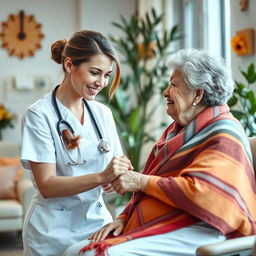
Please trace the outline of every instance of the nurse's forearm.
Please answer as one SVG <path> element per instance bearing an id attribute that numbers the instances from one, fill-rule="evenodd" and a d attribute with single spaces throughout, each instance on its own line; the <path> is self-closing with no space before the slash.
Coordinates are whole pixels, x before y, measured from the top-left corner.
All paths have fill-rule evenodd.
<path id="1" fill-rule="evenodd" d="M 121 175 L 127 172 L 130 167 L 130 161 L 125 157 L 113 157 L 113 158 L 104 171 L 96 173 L 86 175 L 78 176 L 56 176 L 56 165 L 49 163 L 42 163 L 30 162 L 31 169 L 37 185 L 40 192 L 44 198 L 63 197 L 70 196 L 84 192 L 94 188 L 98 186 L 106 184 L 111 182 Z"/>
<path id="2" fill-rule="evenodd" d="M 46 198 L 63 197 L 70 196 L 84 192 L 92 189 L 103 184 L 103 181 L 99 173 L 95 174 L 90 174 L 81 176 L 73 177 L 65 177 L 53 176 L 48 179 L 39 189 L 43 197 Z"/>

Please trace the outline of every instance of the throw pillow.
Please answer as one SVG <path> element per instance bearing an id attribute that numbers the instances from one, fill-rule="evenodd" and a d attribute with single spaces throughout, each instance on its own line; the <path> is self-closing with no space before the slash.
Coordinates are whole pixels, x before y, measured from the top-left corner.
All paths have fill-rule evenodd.
<path id="1" fill-rule="evenodd" d="M 10 166 L 0 166 L 0 199 L 13 199 L 17 198 L 16 187 L 16 181 L 17 183 L 16 177 L 18 169 L 18 167 L 17 165 L 14 165 Z"/>
<path id="2" fill-rule="evenodd" d="M 24 171 L 20 162 L 20 158 L 18 157 L 0 157 L 0 166 L 4 166 L 15 165 L 19 166 L 16 177 L 16 180 L 19 180 L 22 175 L 23 175 Z"/>
<path id="3" fill-rule="evenodd" d="M 13 199 L 17 198 L 16 184 L 24 172 L 21 166 L 20 161 L 18 157 L 0 157 L 0 199 Z"/>

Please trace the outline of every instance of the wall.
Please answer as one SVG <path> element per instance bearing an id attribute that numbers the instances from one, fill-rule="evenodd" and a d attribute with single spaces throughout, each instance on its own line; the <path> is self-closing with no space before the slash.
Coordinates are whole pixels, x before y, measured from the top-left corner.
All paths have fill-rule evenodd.
<path id="1" fill-rule="evenodd" d="M 62 0 L 46 0 L 42 1 L 38 0 L 19 0 L 15 1 L 1 0 L 0 23 L 8 19 L 9 14 L 17 14 L 20 10 L 24 10 L 27 15 L 34 15 L 37 22 L 42 23 L 42 30 L 45 37 L 41 42 L 42 48 L 35 52 L 35 57 L 28 57 L 21 60 L 16 57 L 10 57 L 6 49 L 0 48 L 0 65 L 1 69 L 0 74 L 0 102 L 4 103 L 12 112 L 16 112 L 18 115 L 18 120 L 16 121 L 14 129 L 6 129 L 3 135 L 4 139 L 12 141 L 20 140 L 20 119 L 27 106 L 41 96 L 46 91 L 25 91 L 5 90 L 4 83 L 6 77 L 22 75 L 35 76 L 48 76 L 52 84 L 56 84 L 60 80 L 61 70 L 59 66 L 50 59 L 50 47 L 53 42 L 61 38 L 67 38 L 78 28 L 78 24 L 76 16 L 78 1 Z"/>
<path id="2" fill-rule="evenodd" d="M 95 30 L 107 36 L 111 34 L 116 36 L 120 35 L 120 31 L 111 24 L 111 22 L 120 22 L 120 14 L 126 18 L 130 17 L 135 11 L 135 0 L 80 0 L 80 25 L 82 29 L 86 29 Z"/>
<path id="3" fill-rule="evenodd" d="M 21 60 L 16 57 L 10 57 L 5 49 L 0 48 L 0 103 L 4 103 L 11 111 L 18 114 L 18 119 L 15 124 L 15 129 L 4 129 L 3 139 L 11 141 L 21 141 L 20 130 L 20 123 L 22 115 L 26 107 L 44 94 L 61 81 L 63 76 L 61 67 L 50 59 L 50 47 L 53 42 L 59 39 L 68 38 L 76 31 L 82 29 L 88 29 L 97 30 L 105 35 L 118 33 L 109 22 L 119 20 L 120 14 L 130 15 L 134 12 L 135 0 L 130 1 L 122 0 L 46 0 L 43 1 L 39 0 L 0 0 L 1 9 L 0 16 L 0 22 L 7 20 L 9 14 L 17 14 L 20 10 L 24 10 L 26 14 L 34 15 L 37 22 L 42 23 L 42 31 L 45 36 L 42 42 L 42 48 L 36 52 L 34 57 L 28 57 Z M 13 77 L 18 75 L 41 76 L 47 77 L 50 82 L 50 87 L 44 90 L 24 91 L 6 90 L 6 82 L 8 77 Z"/>
<path id="4" fill-rule="evenodd" d="M 231 37 L 235 36 L 237 31 L 248 28 L 253 28 L 255 31 L 255 35 L 256 33 L 256 22 L 255 15 L 256 5 L 256 1 L 254 0 L 249 0 L 249 6 L 247 11 L 240 11 L 240 9 L 239 0 L 230 0 L 230 15 L 231 33 Z M 240 66 L 243 69 L 247 69 L 248 65 L 253 62 L 255 63 L 256 59 L 256 55 L 250 56 L 245 56 L 241 57 L 237 56 L 234 52 L 231 52 L 231 66 L 234 80 L 243 81 L 245 82 L 239 70 Z M 256 40 L 256 35 L 255 38 Z"/>

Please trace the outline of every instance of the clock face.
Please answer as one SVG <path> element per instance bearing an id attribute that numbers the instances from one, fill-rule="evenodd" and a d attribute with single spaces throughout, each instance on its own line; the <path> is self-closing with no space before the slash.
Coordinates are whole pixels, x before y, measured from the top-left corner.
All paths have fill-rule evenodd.
<path id="1" fill-rule="evenodd" d="M 24 11 L 20 11 L 18 15 L 10 14 L 8 20 L 2 23 L 2 32 L 0 35 L 3 40 L 2 47 L 7 49 L 10 56 L 16 56 L 22 59 L 27 56 L 33 56 L 35 51 L 41 48 L 41 41 L 44 36 L 41 30 L 41 24 L 37 23 L 33 15 L 24 15 Z"/>

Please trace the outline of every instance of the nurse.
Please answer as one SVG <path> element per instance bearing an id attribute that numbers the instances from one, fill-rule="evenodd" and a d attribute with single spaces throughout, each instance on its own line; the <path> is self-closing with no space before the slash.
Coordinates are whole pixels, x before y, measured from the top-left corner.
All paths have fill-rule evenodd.
<path id="1" fill-rule="evenodd" d="M 25 256 L 51 256 L 62 255 L 64 251 L 69 245 L 87 238 L 104 225 L 112 221 L 112 217 L 106 208 L 102 198 L 102 189 L 118 177 L 132 168 L 129 160 L 123 155 L 112 114 L 109 108 L 94 100 L 96 95 L 107 85 L 113 72 L 113 66 L 115 62 L 116 70 L 110 89 L 110 96 L 112 97 L 119 84 L 120 72 L 118 60 L 114 50 L 106 38 L 98 32 L 82 30 L 74 34 L 69 41 L 63 40 L 56 41 L 51 47 L 52 59 L 63 67 L 64 73 L 64 78 L 60 85 L 56 86 L 54 90 L 40 99 L 29 107 L 24 115 L 22 123 L 22 139 L 21 160 L 24 167 L 32 171 L 32 179 L 37 192 L 32 201 L 24 222 L 23 236 L 24 252 Z"/>

